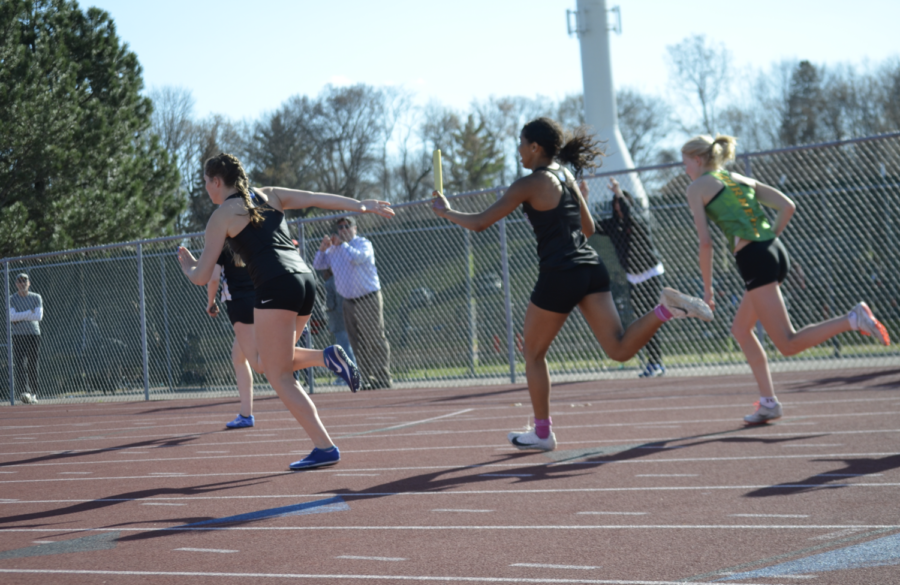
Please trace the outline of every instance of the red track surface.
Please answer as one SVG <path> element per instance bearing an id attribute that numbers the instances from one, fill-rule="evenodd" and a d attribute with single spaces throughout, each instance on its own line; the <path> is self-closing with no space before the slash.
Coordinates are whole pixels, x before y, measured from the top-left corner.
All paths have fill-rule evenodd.
<path id="1" fill-rule="evenodd" d="M 400 390 L 314 396 L 322 418 L 343 453 L 339 466 L 294 474 L 286 466 L 309 452 L 312 444 L 276 398 L 256 401 L 256 428 L 225 432 L 223 424 L 236 414 L 236 400 L 19 406 L 0 411 L 0 583 L 14 583 L 305 583 L 624 583 L 712 582 L 731 577 L 735 583 L 895 584 L 900 581 L 900 367 L 892 369 L 780 374 L 775 377 L 786 418 L 764 427 L 743 428 L 741 417 L 751 411 L 756 389 L 750 376 L 587 382 L 554 386 L 553 416 L 560 449 L 551 455 L 514 451 L 505 440 L 506 432 L 522 427 L 531 413 L 524 386 Z"/>

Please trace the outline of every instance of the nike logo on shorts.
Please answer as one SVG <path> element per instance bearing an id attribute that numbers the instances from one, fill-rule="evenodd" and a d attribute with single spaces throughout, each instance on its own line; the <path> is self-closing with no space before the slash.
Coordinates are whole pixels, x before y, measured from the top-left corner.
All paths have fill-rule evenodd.
<path id="1" fill-rule="evenodd" d="M 274 299 L 268 299 L 270 300 L 266 300 L 260 301 L 260 304 L 264 304 L 269 302 Z"/>

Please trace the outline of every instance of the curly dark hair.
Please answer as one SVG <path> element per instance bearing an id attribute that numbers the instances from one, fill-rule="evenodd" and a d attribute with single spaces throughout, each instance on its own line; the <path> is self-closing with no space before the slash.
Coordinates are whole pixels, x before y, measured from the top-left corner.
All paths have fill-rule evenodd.
<path id="1" fill-rule="evenodd" d="M 595 168 L 601 166 L 602 162 L 594 160 L 605 155 L 604 150 L 598 146 L 599 142 L 595 140 L 593 135 L 589 134 L 585 126 L 581 126 L 570 134 L 564 132 L 560 125 L 552 119 L 541 117 L 527 123 L 523 128 L 521 134 L 528 141 L 540 145 L 544 150 L 545 154 L 551 158 L 570 165 L 574 171 L 576 176 L 580 176 L 585 168 Z"/>

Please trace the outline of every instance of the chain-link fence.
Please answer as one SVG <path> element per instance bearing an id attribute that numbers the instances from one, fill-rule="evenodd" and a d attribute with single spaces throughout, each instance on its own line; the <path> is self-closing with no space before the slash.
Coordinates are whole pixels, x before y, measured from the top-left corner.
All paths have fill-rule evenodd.
<path id="1" fill-rule="evenodd" d="M 193 285 L 182 275 L 174 250 L 181 244 L 198 254 L 203 245 L 202 233 L 182 236 L 2 260 L 9 296 L 6 315 L 15 303 L 17 274 L 29 274 L 32 292 L 42 295 L 43 307 L 38 348 L 28 346 L 20 321 L 3 317 L 0 351 L 0 396 L 7 405 L 27 390 L 41 399 L 62 401 L 236 395 L 230 351 L 234 333 L 225 314 L 213 319 L 206 314 L 206 288 Z M 428 201 L 395 206 L 397 216 L 389 220 L 372 215 L 358 216 L 358 233 L 372 242 L 382 294 L 385 336 L 390 345 L 389 367 L 394 384 L 419 386 L 524 381 L 523 318 L 538 271 L 534 236 L 520 209 L 481 233 L 469 232 L 433 215 Z M 781 189 L 797 203 L 797 211 L 783 238 L 793 264 L 782 290 L 795 328 L 843 314 L 864 299 L 896 338 L 900 332 L 900 270 L 894 225 L 900 215 L 900 133 L 834 143 L 739 155 L 733 169 Z M 689 319 L 670 322 L 657 333 L 658 351 L 669 375 L 745 372 L 745 359 L 730 334 L 730 325 L 744 288 L 721 234 L 714 229 L 716 316 L 711 324 Z M 693 295 L 702 296 L 695 228 L 683 194 L 689 182 L 680 164 L 635 169 L 649 197 L 649 209 L 636 211 L 647 223 L 666 272 L 655 280 Z M 646 358 L 644 353 L 624 364 L 607 359 L 579 311 L 573 312 L 546 356 L 554 379 L 636 376 Z M 789 358 L 780 355 L 759 329 L 774 370 L 900 364 L 896 346 L 884 347 L 854 332 Z M 629 282 L 608 236 L 590 238 L 611 273 L 613 294 L 624 323 L 634 320 L 635 308 L 657 299 L 643 299 Z M 335 215 L 291 222 L 303 256 L 311 265 L 324 236 L 333 233 Z M 335 342 L 328 325 L 322 274 L 308 333 L 299 343 L 320 349 Z M 592 207 L 599 220 L 614 214 L 607 184 L 611 172 L 588 177 Z M 453 197 L 453 206 L 463 211 L 483 210 L 503 193 L 500 188 Z M 343 389 L 323 367 L 304 372 L 303 383 L 316 392 Z M 256 394 L 272 392 L 262 376 L 255 376 Z M 29 372 L 29 360 L 39 366 Z"/>

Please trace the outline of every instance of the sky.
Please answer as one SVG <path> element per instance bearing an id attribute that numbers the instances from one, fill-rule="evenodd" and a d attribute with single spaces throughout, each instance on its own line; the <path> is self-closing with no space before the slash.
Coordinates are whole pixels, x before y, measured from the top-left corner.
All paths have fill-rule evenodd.
<path id="1" fill-rule="evenodd" d="M 97 6 L 112 14 L 120 38 L 136 53 L 143 69 L 146 90 L 173 85 L 193 92 L 196 118 L 216 113 L 236 120 L 255 119 L 273 110 L 294 94 L 315 96 L 327 85 L 362 84 L 400 86 L 413 92 L 419 104 L 434 100 L 463 111 L 475 100 L 516 95 L 557 99 L 583 90 L 578 39 L 567 34 L 566 9 L 575 9 L 576 0 L 454 0 L 446 3 L 421 0 L 262 0 L 258 2 L 181 0 L 80 0 L 81 7 Z M 607 0 L 607 7 L 621 6 L 622 35 L 610 35 L 614 85 L 663 96 L 669 90 L 665 48 L 698 33 L 726 46 L 740 69 L 760 70 L 783 60 L 807 59 L 816 64 L 848 63 L 862 67 L 900 56 L 896 38 L 900 4 L 897 0 L 858 0 L 854 3 L 830 0 L 758 0 L 753 2 L 646 0 Z"/>

